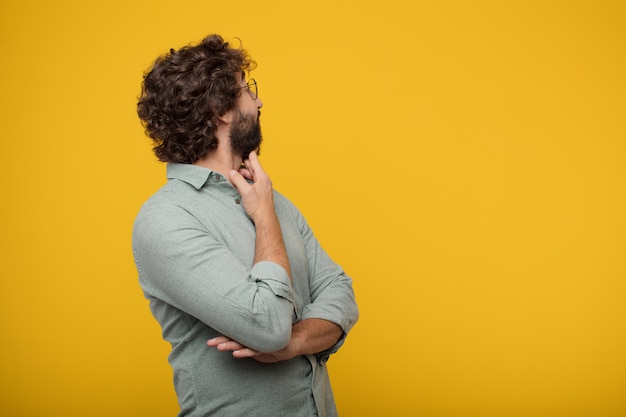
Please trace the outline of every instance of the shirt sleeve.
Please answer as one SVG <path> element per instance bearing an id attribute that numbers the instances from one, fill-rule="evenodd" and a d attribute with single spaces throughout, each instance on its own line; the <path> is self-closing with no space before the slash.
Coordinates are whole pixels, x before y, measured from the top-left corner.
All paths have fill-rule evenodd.
<path id="1" fill-rule="evenodd" d="M 198 220 L 181 207 L 161 204 L 142 208 L 135 222 L 133 233 L 133 251 L 142 287 L 147 296 L 154 297 L 171 305 L 200 320 L 217 331 L 257 351 L 269 352 L 281 349 L 289 342 L 294 314 L 294 296 L 288 275 L 280 265 L 268 261 L 256 263 L 251 267 L 244 264 L 231 250 L 211 236 Z"/>
<path id="2" fill-rule="evenodd" d="M 312 318 L 323 319 L 334 323 L 341 327 L 343 334 L 337 344 L 327 350 L 316 355 L 320 363 L 324 363 L 332 353 L 336 352 L 342 345 L 346 336 L 358 320 L 359 315 L 352 284 L 352 279 L 344 272 L 342 268 L 333 261 L 323 249 L 306 221 L 298 210 L 297 214 L 299 229 L 306 249 L 310 274 L 309 286 L 311 295 L 311 303 L 304 307 L 301 316 L 302 320 Z"/>

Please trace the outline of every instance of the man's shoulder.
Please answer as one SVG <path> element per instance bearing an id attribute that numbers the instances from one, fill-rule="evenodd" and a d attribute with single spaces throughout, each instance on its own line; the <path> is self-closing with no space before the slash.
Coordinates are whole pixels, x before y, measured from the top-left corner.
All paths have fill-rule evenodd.
<path id="1" fill-rule="evenodd" d="M 146 200 L 142 205 L 137 215 L 137 219 L 148 217 L 153 217 L 157 216 L 161 213 L 165 216 L 170 216 L 177 212 L 185 210 L 185 206 L 193 204 L 192 200 L 184 188 L 191 188 L 183 182 L 169 180 Z"/>
<path id="2" fill-rule="evenodd" d="M 148 197 L 144 203 L 143 202 L 142 208 L 173 204 L 179 199 L 179 190 L 176 188 L 181 188 L 173 183 L 172 185 L 173 181 L 169 180 L 158 189 L 154 193 Z"/>
<path id="3" fill-rule="evenodd" d="M 300 222 L 304 220 L 304 218 L 300 210 L 295 203 L 284 195 L 274 190 L 274 205 L 278 216 L 282 219 L 290 218 L 297 222 Z"/>
<path id="4" fill-rule="evenodd" d="M 288 198 L 286 196 L 275 190 L 274 191 L 274 203 L 276 207 L 280 207 L 279 206 L 293 210 L 293 209 L 297 210 L 297 209 L 294 203 Z"/>

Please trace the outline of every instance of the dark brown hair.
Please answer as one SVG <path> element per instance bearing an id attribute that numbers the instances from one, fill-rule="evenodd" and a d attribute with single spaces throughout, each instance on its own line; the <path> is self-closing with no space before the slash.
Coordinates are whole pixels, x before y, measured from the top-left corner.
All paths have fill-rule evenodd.
<path id="1" fill-rule="evenodd" d="M 210 35 L 194 46 L 186 46 L 157 58 L 151 70 L 144 75 L 141 95 L 138 102 L 137 110 L 147 135 L 154 140 L 154 151 L 159 160 L 164 162 L 193 163 L 217 147 L 216 128 L 216 118 L 237 107 L 237 99 L 242 92 L 238 75 L 245 71 L 251 71 L 257 65 L 250 58 L 245 50 L 240 48 L 233 48 L 218 35 Z"/>

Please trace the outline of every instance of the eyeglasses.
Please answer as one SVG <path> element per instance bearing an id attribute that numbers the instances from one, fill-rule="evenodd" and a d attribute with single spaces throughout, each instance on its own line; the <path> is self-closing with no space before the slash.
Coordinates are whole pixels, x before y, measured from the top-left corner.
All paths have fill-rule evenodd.
<path id="1" fill-rule="evenodd" d="M 254 78 L 250 78 L 247 83 L 246 86 L 240 87 L 246 89 L 248 89 L 247 90 L 253 99 L 255 101 L 258 97 L 258 88 L 256 80 Z"/>

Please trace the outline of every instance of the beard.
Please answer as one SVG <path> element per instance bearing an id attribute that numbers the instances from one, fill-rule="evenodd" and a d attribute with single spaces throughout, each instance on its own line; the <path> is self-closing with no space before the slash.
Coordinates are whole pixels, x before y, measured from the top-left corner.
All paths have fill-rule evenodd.
<path id="1" fill-rule="evenodd" d="M 256 149 L 258 155 L 260 152 L 260 146 L 262 141 L 262 137 L 260 123 L 260 111 L 257 116 L 245 114 L 236 109 L 229 132 L 231 145 L 231 149 L 234 155 L 239 156 L 243 159 L 247 159 L 250 153 Z"/>

